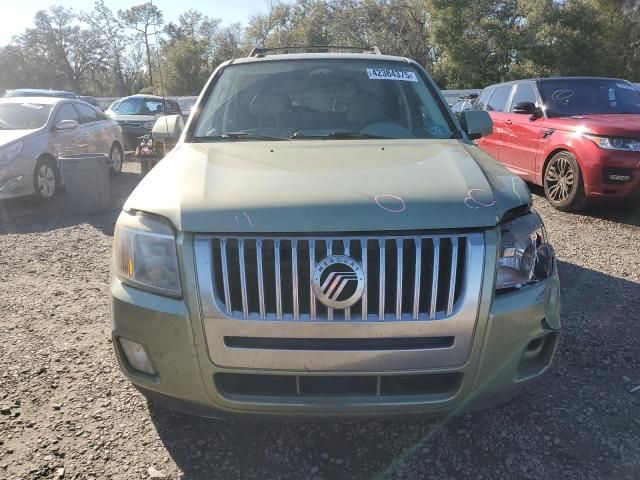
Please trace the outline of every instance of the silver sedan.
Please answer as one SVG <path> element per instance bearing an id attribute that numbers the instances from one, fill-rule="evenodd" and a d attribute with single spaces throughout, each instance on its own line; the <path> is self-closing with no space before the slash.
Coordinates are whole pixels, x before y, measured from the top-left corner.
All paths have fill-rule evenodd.
<path id="1" fill-rule="evenodd" d="M 34 194 L 45 201 L 51 198 L 58 192 L 62 182 L 58 162 L 59 158 L 68 154 L 97 153 L 110 154 L 112 161 L 112 175 L 121 172 L 123 157 L 123 141 L 121 127 L 94 107 L 79 100 L 60 98 L 34 97 L 0 98 L 0 200 L 10 198 Z"/>

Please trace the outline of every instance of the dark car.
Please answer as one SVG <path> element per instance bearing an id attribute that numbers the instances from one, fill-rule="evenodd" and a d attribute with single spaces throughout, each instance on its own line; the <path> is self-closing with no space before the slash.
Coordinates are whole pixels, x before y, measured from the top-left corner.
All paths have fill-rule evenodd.
<path id="1" fill-rule="evenodd" d="M 77 99 L 78 97 L 75 93 L 68 91 L 53 90 L 41 89 L 14 89 L 12 90 L 7 90 L 4 95 L 5 98 L 18 97 L 47 97 L 66 98 Z"/>
<path id="2" fill-rule="evenodd" d="M 507 166 L 512 171 L 527 181 L 544 187 L 545 195 L 552 206 L 560 210 L 578 210 L 589 201 L 607 198 L 626 198 L 640 194 L 640 90 L 630 82 L 621 79 L 588 77 L 559 77 L 522 80 L 493 85 L 483 90 L 474 108 L 488 111 L 494 123 L 493 134 L 478 140 L 479 147 Z"/>
<path id="3" fill-rule="evenodd" d="M 182 97 L 177 97 L 176 100 L 179 104 L 180 108 L 182 112 L 182 116 L 185 124 L 189 118 L 192 110 L 198 98 L 197 96 L 186 96 Z"/>
<path id="4" fill-rule="evenodd" d="M 182 115 L 182 112 L 177 101 L 159 96 L 149 95 L 133 95 L 122 99 L 112 104 L 110 108 L 105 111 L 105 114 L 120 124 L 122 128 L 126 147 L 128 149 L 132 149 L 136 147 L 138 138 L 151 132 L 156 119 L 160 116 L 165 114 L 169 115 L 176 114 Z"/>
<path id="5" fill-rule="evenodd" d="M 96 98 L 92 96 L 79 96 L 79 99 L 95 107 L 99 107 L 99 104 Z"/>

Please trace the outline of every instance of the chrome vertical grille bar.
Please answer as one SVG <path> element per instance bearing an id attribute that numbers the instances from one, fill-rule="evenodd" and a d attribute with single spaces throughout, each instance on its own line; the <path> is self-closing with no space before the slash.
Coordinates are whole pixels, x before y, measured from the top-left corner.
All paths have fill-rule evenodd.
<path id="1" fill-rule="evenodd" d="M 413 319 L 418 321 L 419 317 L 419 308 L 421 285 L 421 277 L 422 255 L 422 238 L 415 238 L 415 258 L 416 256 L 415 265 L 414 290 L 413 299 Z"/>
<path id="2" fill-rule="evenodd" d="M 401 320 L 402 316 L 402 307 L 403 285 L 403 239 L 396 239 L 396 261 L 397 265 L 396 278 L 396 311 L 395 315 L 397 320 Z"/>
<path id="3" fill-rule="evenodd" d="M 362 320 L 367 321 L 368 315 L 368 271 L 367 273 L 368 248 L 367 244 L 368 240 L 365 238 L 360 241 L 361 245 L 361 250 L 362 266 L 365 283 L 365 287 L 361 298 L 362 312 Z"/>
<path id="4" fill-rule="evenodd" d="M 451 240 L 452 244 L 451 267 L 450 283 L 449 290 L 447 310 L 447 315 L 451 315 L 453 310 L 456 282 L 457 267 L 458 251 L 459 243 L 458 237 L 452 237 Z"/>
<path id="5" fill-rule="evenodd" d="M 434 319 L 436 315 L 437 302 L 438 286 L 439 267 L 440 249 L 440 241 L 439 237 L 434 237 L 433 240 L 434 251 L 433 258 L 432 281 L 431 299 L 430 308 L 430 319 Z"/>
<path id="6" fill-rule="evenodd" d="M 379 295 L 378 318 L 380 320 L 384 320 L 385 314 L 385 261 L 386 263 L 385 239 L 381 239 L 377 242 L 379 242 Z"/>
<path id="7" fill-rule="evenodd" d="M 232 307 L 231 302 L 229 280 L 228 264 L 227 253 L 227 240 L 223 238 L 220 241 L 221 256 L 223 279 L 223 285 L 225 301 L 226 313 L 230 316 Z"/>
<path id="8" fill-rule="evenodd" d="M 327 239 L 326 242 L 326 250 L 327 256 L 331 256 L 333 253 L 332 246 L 333 248 L 333 239 Z M 334 314 L 333 308 L 329 307 L 327 307 L 327 319 L 332 321 L 333 319 L 333 312 Z"/>
<path id="9" fill-rule="evenodd" d="M 310 274 L 309 281 L 310 292 L 309 290 L 310 300 L 310 319 L 314 321 L 316 318 L 316 300 L 315 293 L 313 287 L 313 276 L 315 265 L 315 239 L 309 239 L 309 270 Z"/>
<path id="10" fill-rule="evenodd" d="M 242 300 L 242 305 L 243 315 L 248 318 L 248 301 L 247 294 L 246 273 L 245 256 L 244 245 L 245 239 L 238 239 L 238 251 L 240 271 L 241 294 Z"/>
<path id="11" fill-rule="evenodd" d="M 276 313 L 278 320 L 282 319 L 282 284 L 281 280 L 280 249 L 280 240 L 276 239 L 274 242 L 274 253 L 275 275 L 275 282 L 276 304 Z"/>
<path id="12" fill-rule="evenodd" d="M 258 239 L 256 242 L 256 253 L 258 284 L 259 308 L 260 318 L 264 319 L 266 315 L 265 310 L 264 287 L 263 257 L 262 246 L 262 240 Z"/>
<path id="13" fill-rule="evenodd" d="M 344 240 L 343 241 L 343 249 L 344 255 L 346 255 L 350 256 L 350 240 L 346 239 Z M 348 308 L 346 308 L 344 312 L 345 318 L 345 320 L 350 320 L 351 314 L 351 310 L 349 306 Z"/>
<path id="14" fill-rule="evenodd" d="M 298 281 L 298 257 L 297 246 L 298 240 L 294 238 L 291 242 L 291 256 L 292 278 L 292 292 L 293 310 L 293 314 L 294 320 L 299 320 L 299 304 Z"/>

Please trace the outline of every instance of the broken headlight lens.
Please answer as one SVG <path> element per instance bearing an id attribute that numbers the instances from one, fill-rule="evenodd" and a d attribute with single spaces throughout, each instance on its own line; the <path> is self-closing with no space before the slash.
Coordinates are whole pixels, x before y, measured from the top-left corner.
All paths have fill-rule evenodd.
<path id="1" fill-rule="evenodd" d="M 542 220 L 537 213 L 533 212 L 502 225 L 501 241 L 498 262 L 498 267 L 496 285 L 496 291 L 502 292 L 523 287 L 547 278 L 552 274 L 554 253 L 552 248 L 547 241 L 546 234 Z"/>
<path id="2" fill-rule="evenodd" d="M 165 295 L 179 297 L 181 292 L 175 236 L 172 227 L 160 218 L 142 214 L 133 214 L 122 212 L 116 224 L 114 235 L 113 269 L 116 275 L 124 282 L 138 288 Z"/>

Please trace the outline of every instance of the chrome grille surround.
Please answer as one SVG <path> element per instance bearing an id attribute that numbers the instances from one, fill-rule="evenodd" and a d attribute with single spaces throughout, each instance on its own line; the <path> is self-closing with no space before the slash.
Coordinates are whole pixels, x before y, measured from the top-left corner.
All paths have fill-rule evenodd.
<path id="1" fill-rule="evenodd" d="M 451 316 L 461 307 L 466 289 L 468 263 L 466 257 L 470 249 L 470 240 L 482 236 L 477 233 L 462 234 L 381 236 L 310 237 L 236 236 L 216 236 L 200 235 L 196 237 L 196 257 L 201 302 L 204 311 L 214 315 L 218 311 L 231 318 L 246 320 L 314 321 L 377 321 L 440 320 Z M 365 288 L 362 297 L 354 307 L 338 310 L 326 307 L 316 299 L 312 285 L 313 270 L 318 262 L 328 255 L 349 255 L 360 263 L 365 273 Z"/>
<path id="2" fill-rule="evenodd" d="M 485 257 L 484 232 L 455 233 L 451 234 L 379 235 L 332 237 L 224 235 L 196 234 L 194 254 L 202 319 L 208 353 L 212 363 L 220 368 L 307 372 L 346 372 L 421 371 L 462 366 L 469 357 L 479 309 Z M 309 279 L 315 263 L 328 254 L 344 252 L 345 240 L 354 254 L 356 242 L 369 261 L 362 265 L 369 283 L 360 302 L 349 310 L 334 312 L 317 302 L 305 302 L 313 293 Z M 284 348 L 260 349 L 227 345 L 224 338 L 311 339 L 315 340 L 427 337 L 454 337 L 450 347 L 405 349 L 335 350 L 296 350 Z M 228 257 L 225 267 L 219 249 L 223 241 L 235 243 L 238 252 L 241 239 L 245 249 L 246 299 L 247 311 L 245 316 L 240 279 L 227 276 L 233 267 L 240 273 L 239 258 L 233 257 L 234 246 L 226 245 Z M 431 307 L 433 281 L 432 276 L 436 242 L 440 247 L 438 273 L 444 260 L 456 263 L 455 272 L 439 281 L 435 311 Z M 402 239 L 402 258 L 414 261 L 402 261 L 403 299 L 399 319 L 396 304 L 398 294 L 394 285 L 388 284 L 397 276 L 398 243 Z M 295 312 L 291 301 L 293 297 L 292 268 L 284 263 L 286 256 L 298 255 L 297 269 L 299 309 Z M 258 264 L 262 265 L 261 277 L 274 279 L 272 283 L 257 282 Z M 370 282 L 382 266 L 385 270 L 384 281 Z M 385 291 L 384 317 L 380 318 L 380 290 Z M 379 254 L 382 241 L 387 248 L 394 245 L 381 262 Z M 281 285 L 289 277 L 288 288 L 274 289 L 273 282 Z M 277 243 L 282 247 L 270 252 L 264 245 Z M 247 253 L 247 249 L 260 243 L 263 248 Z M 296 242 L 296 250 L 286 248 L 292 240 Z M 457 240 L 459 249 L 447 249 Z M 416 288 L 420 293 L 417 302 L 413 293 Z M 415 267 L 416 258 L 420 258 L 420 268 Z M 332 240 L 328 251 L 326 240 Z M 252 262 L 258 258 L 262 259 L 253 266 Z"/>

